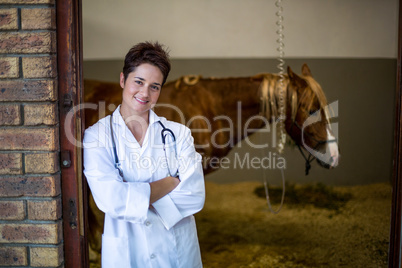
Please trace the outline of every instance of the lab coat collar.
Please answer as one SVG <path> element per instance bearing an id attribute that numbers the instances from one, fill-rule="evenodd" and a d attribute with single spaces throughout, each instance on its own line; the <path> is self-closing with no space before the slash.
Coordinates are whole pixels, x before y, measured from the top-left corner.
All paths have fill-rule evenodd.
<path id="1" fill-rule="evenodd" d="M 145 149 L 148 145 L 149 138 L 150 132 L 153 133 L 155 127 L 153 125 L 162 119 L 158 116 L 156 114 L 153 110 L 149 110 L 149 123 L 148 128 L 145 134 L 144 140 L 142 146 L 140 146 L 131 132 L 126 125 L 124 120 L 120 112 L 120 104 L 113 113 L 113 124 L 117 124 L 117 127 L 115 129 L 119 128 L 119 133 L 121 133 L 122 137 L 123 138 L 127 140 L 128 142 L 137 144 L 141 154 L 145 151 Z"/>
<path id="2" fill-rule="evenodd" d="M 149 113 L 149 126 L 154 125 L 152 124 L 156 123 L 161 120 L 159 116 L 157 115 L 156 114 L 153 110 L 150 110 Z"/>

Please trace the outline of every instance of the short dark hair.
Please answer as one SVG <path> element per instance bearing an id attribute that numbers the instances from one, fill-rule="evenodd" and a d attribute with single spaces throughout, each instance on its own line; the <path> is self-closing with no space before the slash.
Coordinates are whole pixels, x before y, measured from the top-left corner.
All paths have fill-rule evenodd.
<path id="1" fill-rule="evenodd" d="M 168 51 L 164 49 L 164 46 L 157 42 L 153 43 L 146 41 L 148 42 L 142 42 L 135 45 L 129 50 L 125 57 L 124 65 L 123 69 L 124 79 L 126 80 L 129 74 L 135 70 L 138 66 L 144 63 L 148 63 L 153 65 L 159 68 L 163 75 L 163 81 L 162 85 L 165 83 L 171 68 Z"/>

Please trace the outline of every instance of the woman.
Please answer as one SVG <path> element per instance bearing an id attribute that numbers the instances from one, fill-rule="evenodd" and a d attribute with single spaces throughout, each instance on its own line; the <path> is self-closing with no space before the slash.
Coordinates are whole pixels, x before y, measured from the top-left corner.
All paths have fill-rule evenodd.
<path id="1" fill-rule="evenodd" d="M 182 125 L 157 116 L 152 109 L 157 101 L 170 70 L 168 54 L 160 44 L 147 42 L 134 45 L 126 55 L 123 71 L 120 75 L 120 84 L 123 90 L 121 104 L 112 115 L 102 119 L 84 132 L 84 173 L 98 208 L 105 213 L 104 231 L 102 238 L 102 267 L 108 268 L 115 267 L 202 267 L 200 252 L 193 214 L 201 210 L 204 204 L 205 196 L 204 180 L 200 156 L 195 150 L 190 130 Z"/>

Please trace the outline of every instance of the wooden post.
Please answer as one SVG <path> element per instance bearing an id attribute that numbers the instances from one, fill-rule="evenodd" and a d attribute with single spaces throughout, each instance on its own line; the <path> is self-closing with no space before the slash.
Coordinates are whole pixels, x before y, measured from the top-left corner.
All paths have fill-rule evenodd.
<path id="1" fill-rule="evenodd" d="M 401 67 L 402 55 L 402 0 L 399 0 L 399 23 L 398 30 L 399 34 L 398 41 L 397 77 L 396 92 L 396 114 L 394 138 L 394 158 L 393 181 L 392 207 L 391 224 L 390 235 L 389 258 L 388 260 L 390 268 L 401 267 L 401 234 L 402 216 L 401 212 L 402 206 L 402 136 L 402 71 Z"/>
<path id="2" fill-rule="evenodd" d="M 81 0 L 58 0 L 56 5 L 57 15 L 57 44 L 58 66 L 58 81 L 60 128 L 61 173 L 62 189 L 64 244 L 65 267 L 72 267 L 77 268 L 84 267 L 88 267 L 88 248 L 86 238 L 85 210 L 87 206 L 86 203 L 86 185 L 82 175 L 82 150 L 81 145 L 83 129 L 83 115 L 77 107 L 81 104 L 82 98 L 82 45 Z"/>

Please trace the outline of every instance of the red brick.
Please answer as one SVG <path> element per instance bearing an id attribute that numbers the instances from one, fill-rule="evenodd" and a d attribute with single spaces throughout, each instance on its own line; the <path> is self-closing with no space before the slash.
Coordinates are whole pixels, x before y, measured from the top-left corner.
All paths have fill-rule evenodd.
<path id="1" fill-rule="evenodd" d="M 0 243 L 26 243 L 49 244 L 57 244 L 61 241 L 62 233 L 61 222 L 53 224 L 0 224 Z"/>
<path id="2" fill-rule="evenodd" d="M 19 125 L 21 124 L 20 105 L 15 104 L 11 104 L 3 105 L 0 104 L 0 126 L 13 125 Z"/>
<path id="3" fill-rule="evenodd" d="M 63 252 L 63 245 L 59 245 L 55 247 L 31 247 L 30 250 L 30 260 L 31 266 L 38 267 L 50 267 L 48 266 L 58 267 L 62 263 L 64 259 Z"/>
<path id="4" fill-rule="evenodd" d="M 2 174 L 15 175 L 22 174 L 22 154 L 20 153 L 0 153 L 0 174 Z"/>
<path id="5" fill-rule="evenodd" d="M 43 201 L 35 201 L 29 200 L 28 203 L 28 219 L 33 220 L 56 220 L 60 219 L 62 214 L 62 209 L 61 200 L 59 197 L 58 199 L 47 201 L 49 200 Z"/>
<path id="6" fill-rule="evenodd" d="M 3 101 L 53 101 L 57 99 L 57 86 L 55 81 L 51 80 L 10 80 L 8 81 L 0 81 L 0 102 Z"/>
<path id="7" fill-rule="evenodd" d="M 3 220 L 21 220 L 25 219 L 25 205 L 24 201 L 0 201 L 0 219 Z"/>
<path id="8" fill-rule="evenodd" d="M 17 32 L 0 32 L 0 53 L 49 53 L 56 52 L 56 36 L 54 32 Z"/>
<path id="9" fill-rule="evenodd" d="M 0 246 L 0 266 L 24 266 L 28 264 L 27 261 L 27 251 L 26 247 L 13 247 L 15 246 L 10 247 L 6 247 L 2 246 L 1 248 Z"/>
<path id="10" fill-rule="evenodd" d="M 26 128 L 7 128 L 3 129 L 0 129 L 0 150 L 32 150 L 51 151 L 55 151 L 59 149 L 58 130 L 57 128 L 34 128 L 30 129 Z"/>
<path id="11" fill-rule="evenodd" d="M 56 27 L 56 22 L 55 9 L 51 8 L 31 8 L 29 9 L 22 9 L 21 12 L 21 26 L 23 30 L 36 29 L 55 29 Z"/>
<path id="12" fill-rule="evenodd" d="M 56 104 L 57 103 L 46 103 L 44 104 L 29 104 L 24 106 L 24 124 L 27 125 L 39 125 L 43 124 L 48 125 L 54 125 L 58 123 L 58 110 Z"/>
<path id="13" fill-rule="evenodd" d="M 19 58 L 17 57 L 0 57 L 0 78 L 18 78 L 19 76 Z"/>
<path id="14" fill-rule="evenodd" d="M 61 191 L 60 184 L 60 175 L 56 175 L 52 176 L 25 177 L 22 176 L 14 177 L 0 177 L 0 197 L 18 197 L 22 196 L 41 197 L 53 197 L 59 195 Z"/>
<path id="15" fill-rule="evenodd" d="M 57 66 L 56 57 L 54 56 L 48 56 L 46 57 L 23 57 L 22 59 L 23 77 L 26 78 L 52 78 L 56 77 L 57 73 Z"/>
<path id="16" fill-rule="evenodd" d="M 51 153 L 43 153 L 25 154 L 25 173 L 34 173 L 38 174 L 43 173 L 51 173 L 49 174 L 55 173 L 60 170 L 59 169 L 59 160 L 58 153 L 54 152 L 49 152 Z"/>
<path id="17" fill-rule="evenodd" d="M 18 13 L 16 8 L 11 8 L 13 9 L 0 9 L 0 30 L 17 30 L 18 28 Z"/>

